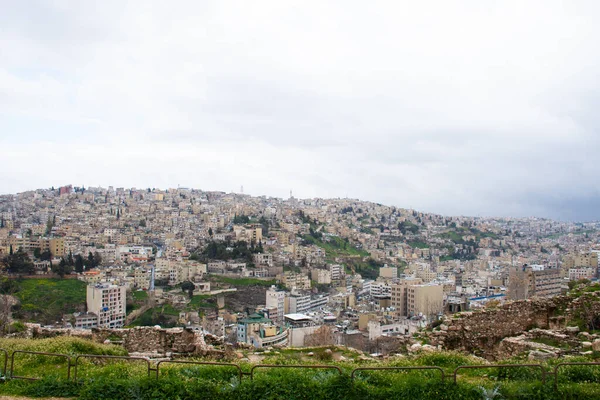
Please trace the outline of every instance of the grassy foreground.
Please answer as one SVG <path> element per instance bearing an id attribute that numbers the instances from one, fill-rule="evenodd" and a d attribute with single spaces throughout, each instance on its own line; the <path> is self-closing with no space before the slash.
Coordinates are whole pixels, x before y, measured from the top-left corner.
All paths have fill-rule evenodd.
<path id="1" fill-rule="evenodd" d="M 20 354 L 15 359 L 15 375 L 44 378 L 37 381 L 10 379 L 0 385 L 0 395 L 19 395 L 33 397 L 68 397 L 84 399 L 352 399 L 485 399 L 484 389 L 492 390 L 496 388 L 503 399 L 589 399 L 600 398 L 600 366 L 566 367 L 559 375 L 559 390 L 555 391 L 552 378 L 545 385 L 540 382 L 541 373 L 527 368 L 518 368 L 510 370 L 486 369 L 462 370 L 456 385 L 451 377 L 441 380 L 439 371 L 358 371 L 353 381 L 350 377 L 352 370 L 359 367 L 404 366 L 440 366 L 448 376 L 459 365 L 483 365 L 481 360 L 454 353 L 423 353 L 415 356 L 395 358 L 383 362 L 365 361 L 347 356 L 345 361 L 333 361 L 324 349 L 310 349 L 314 354 L 309 361 L 305 360 L 308 349 L 271 352 L 264 357 L 263 364 L 291 365 L 322 364 L 341 368 L 342 375 L 335 370 L 282 368 L 255 370 L 253 380 L 245 374 L 240 382 L 235 368 L 226 366 L 210 366 L 165 364 L 160 367 L 160 378 L 156 379 L 155 372 L 149 377 L 144 362 L 120 362 L 80 360 L 76 380 L 66 378 L 66 363 L 63 359 Z M 46 351 L 72 355 L 89 354 L 124 355 L 125 351 L 118 346 L 96 344 L 85 340 L 60 337 L 50 339 L 32 340 L 0 339 L 0 347 L 10 350 Z M 236 362 L 244 372 L 250 372 L 253 364 Z M 559 361 L 555 360 L 546 366 L 548 370 Z M 568 361 L 592 361 L 582 358 L 576 358 Z"/>

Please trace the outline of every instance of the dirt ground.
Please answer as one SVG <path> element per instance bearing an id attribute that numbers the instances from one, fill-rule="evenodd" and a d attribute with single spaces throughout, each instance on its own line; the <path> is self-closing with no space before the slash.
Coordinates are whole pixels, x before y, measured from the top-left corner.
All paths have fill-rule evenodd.
<path id="1" fill-rule="evenodd" d="M 238 286 L 236 292 L 229 293 L 225 294 L 225 306 L 226 308 L 236 312 L 245 312 L 246 307 L 253 308 L 259 305 L 264 305 L 266 301 L 266 292 L 267 288 L 263 286 Z"/>

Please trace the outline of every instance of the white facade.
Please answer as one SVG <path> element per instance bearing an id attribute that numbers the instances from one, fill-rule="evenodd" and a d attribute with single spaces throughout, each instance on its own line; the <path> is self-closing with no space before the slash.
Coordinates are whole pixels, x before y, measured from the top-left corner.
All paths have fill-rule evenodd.
<path id="1" fill-rule="evenodd" d="M 102 283 L 94 285 L 87 286 L 87 304 L 88 312 L 98 315 L 98 327 L 116 328 L 124 326 L 126 310 L 126 287 L 121 285 L 116 285 Z"/>
<path id="2" fill-rule="evenodd" d="M 285 303 L 285 292 L 277 289 L 274 285 L 266 291 L 266 308 L 277 308 L 277 319 L 274 321 L 277 323 L 282 323 L 283 319 Z"/>

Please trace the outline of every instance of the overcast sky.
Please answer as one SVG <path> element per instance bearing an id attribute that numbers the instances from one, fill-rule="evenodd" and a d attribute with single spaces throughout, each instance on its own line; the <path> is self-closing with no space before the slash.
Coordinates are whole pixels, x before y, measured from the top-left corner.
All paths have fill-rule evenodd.
<path id="1" fill-rule="evenodd" d="M 295 197 L 349 197 L 449 215 L 498 216 L 540 216 L 568 220 L 600 220 L 600 1 L 347 1 L 146 1 L 38 1 L 0 0 L 0 194 L 67 184 L 145 188 L 192 187 L 207 190 L 239 191 L 242 184 L 246 194 L 288 197 L 291 188 Z"/>

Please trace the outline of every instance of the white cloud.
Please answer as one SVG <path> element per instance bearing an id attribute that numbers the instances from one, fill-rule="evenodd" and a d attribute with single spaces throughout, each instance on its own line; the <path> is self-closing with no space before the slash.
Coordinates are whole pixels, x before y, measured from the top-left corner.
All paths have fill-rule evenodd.
<path id="1" fill-rule="evenodd" d="M 243 184 L 248 193 L 286 196 L 291 187 L 297 196 L 349 196 L 450 214 L 540 215 L 569 218 L 599 218 L 594 209 L 564 210 L 571 205 L 593 204 L 599 196 L 597 156 L 599 118 L 594 114 L 600 99 L 598 81 L 600 58 L 596 50 L 600 30 L 596 23 L 600 8 L 595 2 L 442 2 L 271 1 L 159 2 L 113 2 L 42 1 L 38 3 L 13 3 L 0 16 L 0 141 L 9 169 L 0 169 L 0 191 L 5 193 L 64 183 L 167 187 L 179 184 L 210 189 L 233 190 Z"/>

